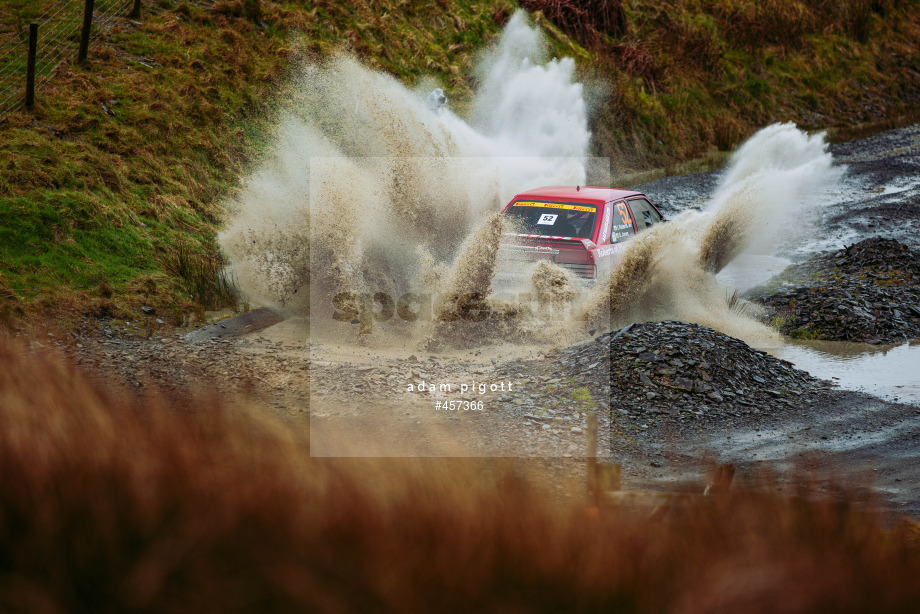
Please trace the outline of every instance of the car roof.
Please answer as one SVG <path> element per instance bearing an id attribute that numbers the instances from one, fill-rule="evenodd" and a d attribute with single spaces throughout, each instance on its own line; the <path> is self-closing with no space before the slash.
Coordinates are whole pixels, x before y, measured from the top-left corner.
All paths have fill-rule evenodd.
<path id="1" fill-rule="evenodd" d="M 644 196 L 640 193 L 635 191 L 589 186 L 546 186 L 520 193 L 514 198 L 533 198 L 578 200 L 588 202 L 602 203 L 635 196 Z"/>

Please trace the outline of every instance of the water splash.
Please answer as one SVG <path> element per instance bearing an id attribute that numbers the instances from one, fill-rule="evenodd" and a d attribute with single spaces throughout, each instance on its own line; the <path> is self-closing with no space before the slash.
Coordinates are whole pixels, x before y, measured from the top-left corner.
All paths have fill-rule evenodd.
<path id="1" fill-rule="evenodd" d="M 323 63 L 303 65 L 292 88 L 291 100 L 278 123 L 271 150 L 228 207 L 232 213 L 219 239 L 245 294 L 254 301 L 302 313 L 329 307 L 328 295 L 337 291 L 444 292 L 451 288 L 431 288 L 431 283 L 449 278 L 438 271 L 455 268 L 463 244 L 482 220 L 499 211 L 513 194 L 537 185 L 583 183 L 590 137 L 582 87 L 576 80 L 573 60 L 547 60 L 541 33 L 520 11 L 510 20 L 497 43 L 479 67 L 482 85 L 469 122 L 387 75 L 367 69 L 351 57 L 339 55 Z"/>
<path id="2" fill-rule="evenodd" d="M 589 327 L 621 326 L 630 322 L 674 319 L 696 323 L 716 329 L 760 347 L 778 346 L 781 342 L 781 336 L 758 320 L 755 305 L 747 305 L 747 312 L 730 308 L 724 289 L 717 284 L 714 274 L 745 250 L 769 250 L 787 229 L 805 226 L 818 200 L 810 197 L 839 181 L 844 169 L 835 166 L 822 134 L 810 136 L 788 123 L 771 125 L 759 131 L 736 152 L 706 208 L 701 212 L 688 211 L 640 235 L 630 242 L 621 262 L 606 282 L 599 285 L 580 316 Z"/>
<path id="3" fill-rule="evenodd" d="M 468 120 L 454 114 L 435 97 L 411 90 L 385 73 L 371 71 L 345 54 L 301 67 L 267 156 L 228 206 L 232 213 L 219 239 L 245 292 L 253 301 L 320 318 L 331 317 L 335 293 L 385 293 L 394 298 L 408 292 L 451 297 L 474 287 L 477 293 L 490 291 L 499 231 L 494 216 L 515 193 L 547 184 L 584 184 L 590 136 L 583 86 L 577 82 L 572 59 L 548 60 L 540 31 L 518 12 L 478 68 L 481 85 Z M 822 135 L 808 136 L 789 123 L 765 127 L 738 150 L 704 212 L 686 212 L 632 240 L 619 267 L 579 308 L 584 330 L 653 319 L 681 319 L 713 327 L 761 346 L 779 343 L 779 336 L 746 313 L 731 310 L 712 275 L 745 250 L 768 250 L 779 235 L 809 219 L 810 194 L 838 181 L 842 170 L 834 167 Z M 509 325 L 516 332 L 542 330 L 532 322 Z M 517 315 L 530 312 L 494 302 L 501 313 Z M 439 329 L 416 326 L 429 340 Z M 361 321 L 361 331 L 366 333 L 371 322 Z M 436 298 L 433 310 L 444 310 Z"/>

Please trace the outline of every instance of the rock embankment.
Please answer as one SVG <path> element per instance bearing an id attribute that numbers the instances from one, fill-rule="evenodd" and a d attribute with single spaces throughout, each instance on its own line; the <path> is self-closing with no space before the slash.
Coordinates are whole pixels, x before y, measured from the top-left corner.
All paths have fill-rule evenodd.
<path id="1" fill-rule="evenodd" d="M 780 360 L 739 340 L 705 327 L 680 322 L 666 321 L 635 325 L 618 336 L 612 334 L 610 344 L 610 389 L 611 407 L 646 413 L 665 413 L 673 415 L 683 412 L 702 417 L 711 417 L 726 414 L 770 412 L 798 407 L 809 394 L 823 388 L 820 382 L 804 372 L 796 369 L 789 362 Z"/>
<path id="2" fill-rule="evenodd" d="M 562 369 L 580 380 L 590 377 L 592 390 L 608 389 L 611 411 L 644 418 L 656 415 L 676 421 L 722 418 L 726 416 L 742 417 L 755 414 L 772 414 L 800 409 L 829 387 L 829 383 L 816 379 L 785 361 L 778 359 L 739 340 L 703 326 L 672 321 L 636 324 L 598 337 L 592 342 L 566 348 L 555 359 Z M 609 371 L 597 367 L 609 364 Z"/>
<path id="3" fill-rule="evenodd" d="M 773 314 L 774 322 L 782 333 L 797 338 L 854 341 L 873 343 L 893 343 L 920 337 L 920 253 L 892 239 L 870 238 L 836 252 L 816 255 L 802 263 L 789 267 L 778 279 L 795 280 L 795 287 L 772 293 L 761 288 L 749 293 L 751 299 L 764 305 Z"/>

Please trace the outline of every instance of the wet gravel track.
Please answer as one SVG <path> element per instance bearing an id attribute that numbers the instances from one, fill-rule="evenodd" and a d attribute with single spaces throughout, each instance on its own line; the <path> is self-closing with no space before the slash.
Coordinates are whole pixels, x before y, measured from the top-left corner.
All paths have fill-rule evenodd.
<path id="1" fill-rule="evenodd" d="M 367 385 L 398 391 L 413 373 L 444 379 L 468 372 L 496 380 L 510 375 L 526 385 L 519 395 L 485 395 L 488 411 L 469 423 L 468 444 L 515 442 L 514 454 L 577 460 L 585 444 L 585 414 L 592 409 L 602 411 L 602 457 L 623 464 L 626 487 L 671 489 L 704 479 L 715 462 L 734 463 L 742 479 L 764 468 L 779 472 L 814 471 L 816 475 L 840 478 L 880 493 L 890 510 L 920 516 L 920 407 L 887 402 L 865 394 L 832 389 L 833 384 L 782 371 L 790 384 L 781 390 L 750 368 L 745 381 L 716 389 L 713 382 L 682 372 L 702 367 L 677 357 L 682 363 L 659 365 L 645 374 L 656 390 L 648 389 L 640 368 L 618 383 L 636 385 L 634 406 L 622 406 L 619 396 L 596 397 L 593 408 L 587 400 L 540 413 L 559 386 L 597 386 L 578 369 L 561 379 L 559 364 L 570 354 L 584 351 L 584 346 L 533 352 L 533 356 L 510 359 L 498 351 L 492 359 L 428 355 L 410 349 L 397 357 L 377 357 L 362 351 L 360 359 L 324 357 L 322 347 L 275 333 L 285 322 L 254 333 L 241 330 L 240 336 L 223 337 L 226 327 L 214 326 L 215 335 L 172 336 L 151 340 L 103 329 L 103 334 L 84 332 L 50 342 L 64 348 L 86 369 L 104 381 L 122 383 L 142 394 L 161 388 L 172 394 L 186 394 L 201 386 L 255 397 L 288 422 L 311 429 L 311 379 L 320 377 L 324 391 L 355 407 L 367 396 Z M 833 147 L 835 155 L 849 166 L 842 190 L 832 193 L 817 211 L 816 232 L 783 245 L 784 255 L 797 262 L 828 245 L 832 250 L 870 235 L 890 238 L 920 248 L 920 186 L 913 184 L 920 161 L 920 128 L 912 127 Z M 671 216 L 686 206 L 702 206 L 716 184 L 717 172 L 667 178 L 639 187 Z M 632 359 L 642 361 L 669 342 L 652 337 L 632 339 Z M 399 418 L 410 426 L 433 416 L 430 406 L 401 408 Z M 731 350 L 752 364 L 778 368 L 763 353 L 740 345 Z M 639 411 L 651 391 L 661 399 L 650 411 Z M 725 388 L 748 403 L 728 404 Z"/>
<path id="2" fill-rule="evenodd" d="M 773 288 L 753 288 L 745 295 L 766 307 L 782 333 L 797 338 L 809 338 L 837 341 L 854 341 L 875 344 L 895 343 L 920 338 L 920 253 L 892 239 L 870 238 L 838 251 L 816 255 L 803 262 L 789 267 L 770 284 Z"/>
<path id="3" fill-rule="evenodd" d="M 638 479 L 665 483 L 680 479 L 680 475 L 711 454 L 714 460 L 733 463 L 743 470 L 768 469 L 775 471 L 805 470 L 864 486 L 882 497 L 889 510 L 920 516 L 920 407 L 888 402 L 866 394 L 841 390 L 828 390 L 793 412 L 771 412 L 767 409 L 745 421 L 699 421 L 695 435 L 691 429 L 642 429 L 622 454 Z M 870 237 L 893 239 L 915 249 L 920 248 L 920 124 L 830 147 L 836 163 L 847 166 L 840 187 L 821 196 L 819 204 L 805 209 L 813 219 L 808 232 L 788 237 L 776 252 L 794 262 L 801 262 L 816 253 L 836 251 Z M 719 171 L 668 178 L 638 186 L 670 216 L 690 208 L 701 209 L 718 182 Z M 899 312 L 912 316 L 918 305 L 905 305 Z"/>

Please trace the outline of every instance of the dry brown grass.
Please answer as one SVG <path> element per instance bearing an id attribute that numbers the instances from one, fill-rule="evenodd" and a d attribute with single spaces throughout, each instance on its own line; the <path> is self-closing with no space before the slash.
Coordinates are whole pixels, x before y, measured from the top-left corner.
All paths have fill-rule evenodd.
<path id="1" fill-rule="evenodd" d="M 197 253 L 189 245 L 179 244 L 166 252 L 162 257 L 162 265 L 165 272 L 178 281 L 194 303 L 206 309 L 216 310 L 227 307 L 237 308 L 239 301 L 239 293 L 233 278 L 225 269 L 225 265 L 218 253 L 203 254 Z"/>
<path id="2" fill-rule="evenodd" d="M 588 51 L 591 67 L 610 93 L 599 112 L 592 115 L 595 155 L 609 157 L 616 172 L 627 176 L 634 169 L 660 165 L 670 172 L 676 161 L 705 156 L 713 144 L 720 149 L 734 147 L 761 126 L 778 121 L 792 121 L 805 128 L 849 130 L 849 125 L 887 123 L 903 126 L 914 109 L 920 74 L 908 67 L 916 65 L 917 50 L 918 4 L 899 0 L 719 0 L 701 3 L 694 0 L 633 0 L 623 5 L 626 21 L 618 34 L 604 34 L 593 26 L 584 2 L 573 0 L 529 0 L 521 6 L 542 12 L 561 37 L 569 36 Z M 560 44 L 555 52 L 564 53 L 565 45 Z"/>
<path id="3" fill-rule="evenodd" d="M 23 347 L 0 340 L 0 601 L 0 610 L 16 612 L 195 611 L 633 611 L 718 612 L 910 611 L 920 599 L 920 555 L 915 524 L 886 530 L 874 514 L 849 505 L 846 499 L 784 498 L 766 491 L 744 491 L 692 503 L 677 514 L 655 521 L 620 508 L 589 515 L 584 500 L 552 498 L 540 482 L 503 462 L 452 460 L 325 460 L 310 458 L 306 431 L 269 420 L 257 411 L 206 396 L 190 401 L 138 398 L 102 390 L 53 355 L 29 355 Z"/>
<path id="4" fill-rule="evenodd" d="M 628 28 L 626 13 L 621 0 L 522 0 L 521 7 L 531 12 L 540 11 L 553 23 L 568 35 L 589 46 L 600 43 L 602 35 L 617 37 L 626 33 Z"/>
<path id="5" fill-rule="evenodd" d="M 3 282 L 2 276 L 0 276 L 0 327 L 9 327 L 21 317 L 24 313 L 20 303 L 21 301 L 14 291 L 8 288 Z"/>

